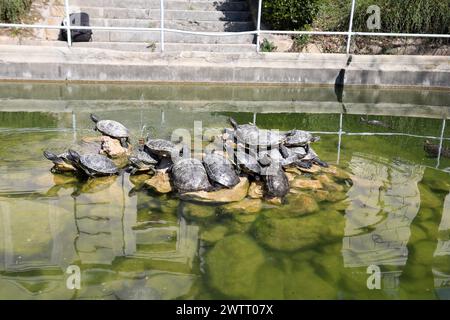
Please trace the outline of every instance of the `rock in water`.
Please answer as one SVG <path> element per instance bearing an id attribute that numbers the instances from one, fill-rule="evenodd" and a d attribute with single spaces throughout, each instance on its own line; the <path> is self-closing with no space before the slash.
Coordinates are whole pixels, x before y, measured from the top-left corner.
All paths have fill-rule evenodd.
<path id="1" fill-rule="evenodd" d="M 172 189 L 170 182 L 169 176 L 167 173 L 157 172 L 151 179 L 147 180 L 144 184 L 155 191 L 162 194 L 167 193 L 171 193 Z"/>
<path id="2" fill-rule="evenodd" d="M 295 218 L 274 218 L 264 217 L 255 221 L 254 232 L 255 236 L 258 241 L 272 249 L 284 251 L 294 251 L 337 241 L 340 241 L 343 235 L 345 220 L 338 212 L 322 213 Z"/>
<path id="3" fill-rule="evenodd" d="M 107 155 L 112 158 L 116 158 L 127 155 L 129 149 L 123 148 L 119 140 L 106 136 L 102 136 L 101 139 L 101 148 L 100 153 L 103 154 Z"/>
<path id="4" fill-rule="evenodd" d="M 300 178 L 296 178 L 295 180 L 291 182 L 291 187 L 300 189 L 311 190 L 323 189 L 323 185 L 322 185 L 321 181 L 317 180 L 313 180 Z"/>
<path id="5" fill-rule="evenodd" d="M 212 287 L 228 297 L 239 299 L 248 299 L 254 297 L 257 283 L 256 278 L 260 267 L 264 264 L 265 260 L 263 251 L 252 238 L 246 235 L 233 235 L 225 238 L 216 243 L 215 247 L 206 255 L 206 265 L 207 275 L 210 281 Z"/>
<path id="6" fill-rule="evenodd" d="M 180 198 L 184 200 L 188 200 L 209 203 L 224 203 L 235 202 L 243 200 L 246 196 L 248 192 L 249 186 L 249 180 L 245 177 L 240 177 L 240 182 L 234 187 L 230 189 L 221 189 L 217 191 L 207 192 L 206 191 L 190 192 L 180 194 Z"/>
<path id="7" fill-rule="evenodd" d="M 264 188 L 263 183 L 259 181 L 255 182 L 252 182 L 250 185 L 248 192 L 248 196 L 253 199 L 262 199 L 264 195 Z"/>
<path id="8" fill-rule="evenodd" d="M 222 210 L 226 213 L 235 214 L 253 214 L 258 212 L 261 211 L 262 207 L 262 200 L 260 199 L 250 199 L 246 198 L 241 201 L 228 204 L 224 206 L 223 206 Z"/>

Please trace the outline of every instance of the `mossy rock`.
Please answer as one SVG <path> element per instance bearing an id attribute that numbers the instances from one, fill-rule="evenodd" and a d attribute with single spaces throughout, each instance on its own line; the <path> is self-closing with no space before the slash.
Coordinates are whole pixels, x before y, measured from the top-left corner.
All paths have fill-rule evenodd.
<path id="1" fill-rule="evenodd" d="M 221 207 L 222 212 L 228 214 L 251 214 L 251 215 L 259 212 L 262 208 L 262 200 L 260 199 L 252 199 L 246 198 L 238 202 L 228 204 Z"/>
<path id="2" fill-rule="evenodd" d="M 419 184 L 418 186 L 420 194 L 421 203 L 421 207 L 424 208 L 430 208 L 432 209 L 439 208 L 443 206 L 443 202 L 434 192 L 430 190 L 430 188 L 423 184 Z"/>
<path id="3" fill-rule="evenodd" d="M 141 187 L 147 180 L 151 179 L 151 175 L 145 174 L 138 174 L 134 175 L 130 175 L 129 179 L 132 184 L 138 187 Z"/>
<path id="4" fill-rule="evenodd" d="M 307 263 L 302 263 L 290 272 L 285 278 L 285 299 L 301 299 L 322 300 L 337 299 L 337 287 L 328 281 L 324 280 L 316 273 L 312 265 Z"/>
<path id="5" fill-rule="evenodd" d="M 263 217 L 255 222 L 254 229 L 255 236 L 258 241 L 272 249 L 286 251 L 292 251 L 309 248 L 315 246 L 335 241 L 343 236 L 344 226 L 345 222 L 343 217 L 337 212 L 320 212 L 322 213 L 295 218 L 286 218 L 282 219 L 267 217 Z"/>
<path id="6" fill-rule="evenodd" d="M 204 230 L 200 233 L 200 239 L 208 243 L 215 243 L 220 240 L 223 239 L 228 232 L 228 228 L 226 226 L 220 225 L 216 225 L 212 227 Z"/>
<path id="7" fill-rule="evenodd" d="M 212 206 L 198 204 L 192 203 L 185 203 L 183 207 L 183 214 L 185 217 L 192 218 L 198 218 L 202 219 L 209 218 L 216 215 L 216 207 Z"/>
<path id="8" fill-rule="evenodd" d="M 431 169 L 427 169 L 425 172 L 424 177 L 423 175 L 422 183 L 428 186 L 431 190 L 439 192 L 448 193 L 450 189 L 450 184 L 448 180 L 448 174 L 444 174 L 440 171 Z"/>
<path id="9" fill-rule="evenodd" d="M 247 178 L 241 176 L 240 181 L 235 187 L 230 189 L 224 188 L 217 191 L 213 191 L 209 192 L 206 191 L 190 192 L 179 195 L 182 199 L 187 200 L 205 203 L 213 203 L 220 204 L 224 203 L 237 202 L 243 200 L 247 195 L 249 187 L 249 182 Z"/>
<path id="10" fill-rule="evenodd" d="M 313 197 L 305 193 L 299 194 L 289 194 L 286 198 L 287 203 L 278 208 L 266 211 L 265 215 L 275 218 L 280 217 L 285 217 L 283 218 L 292 217 L 296 217 L 307 214 L 310 214 L 318 211 L 319 207 L 317 203 Z"/>
<path id="11" fill-rule="evenodd" d="M 255 281 L 255 294 L 251 299 L 272 300 L 281 300 L 285 298 L 284 292 L 285 290 L 285 275 L 282 269 L 278 267 L 271 262 L 267 262 L 261 265 L 256 274 Z"/>
<path id="12" fill-rule="evenodd" d="M 210 281 L 211 286 L 226 296 L 231 298 L 244 299 L 254 298 L 255 294 L 256 281 L 259 270 L 265 261 L 263 250 L 254 240 L 247 235 L 243 235 L 239 234 L 226 237 L 218 242 L 216 244 L 206 256 L 206 265 L 207 275 Z"/>

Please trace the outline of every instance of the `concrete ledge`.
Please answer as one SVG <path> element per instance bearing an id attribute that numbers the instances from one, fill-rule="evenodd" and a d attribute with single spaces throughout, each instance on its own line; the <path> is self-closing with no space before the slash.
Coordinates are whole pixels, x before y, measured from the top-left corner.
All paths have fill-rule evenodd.
<path id="1" fill-rule="evenodd" d="M 197 82 L 283 84 L 320 84 L 333 85 L 343 79 L 343 84 L 373 86 L 422 87 L 450 88 L 450 57 L 422 56 L 353 56 L 349 66 L 347 56 L 339 54 L 325 54 L 267 53 L 263 54 L 251 53 L 235 53 L 185 52 L 174 54 L 128 52 L 90 48 L 72 47 L 14 46 L 0 46 L 0 79 L 7 80 L 88 81 L 133 82 L 137 81 L 164 82 Z"/>

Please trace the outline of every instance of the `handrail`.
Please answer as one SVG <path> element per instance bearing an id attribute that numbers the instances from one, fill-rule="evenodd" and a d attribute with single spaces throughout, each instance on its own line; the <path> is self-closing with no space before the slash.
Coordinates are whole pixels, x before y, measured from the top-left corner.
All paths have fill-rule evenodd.
<path id="1" fill-rule="evenodd" d="M 440 38 L 450 38 L 450 34 L 437 34 L 397 33 L 369 32 L 363 32 L 353 31 L 353 24 L 356 0 L 352 0 L 351 12 L 349 22 L 349 27 L 348 31 L 304 31 L 282 30 L 261 30 L 262 0 L 258 0 L 258 13 L 256 30 L 235 32 L 211 32 L 195 31 L 166 28 L 164 27 L 165 17 L 164 0 L 160 0 L 160 28 L 138 27 L 120 27 L 84 26 L 72 26 L 70 23 L 70 8 L 69 4 L 70 0 L 65 0 L 65 18 L 67 21 L 66 25 L 29 24 L 13 23 L 0 23 L 0 28 L 25 28 L 48 29 L 63 29 L 67 31 L 68 39 L 68 46 L 71 47 L 71 30 L 99 30 L 112 31 L 117 30 L 124 31 L 147 32 L 160 32 L 160 40 L 161 52 L 164 52 L 165 36 L 165 32 L 206 36 L 213 36 L 222 37 L 248 35 L 256 35 L 256 51 L 260 52 L 259 40 L 261 35 L 266 34 L 304 35 L 324 35 L 347 36 L 346 54 L 350 54 L 351 42 L 353 36 L 387 37 Z"/>

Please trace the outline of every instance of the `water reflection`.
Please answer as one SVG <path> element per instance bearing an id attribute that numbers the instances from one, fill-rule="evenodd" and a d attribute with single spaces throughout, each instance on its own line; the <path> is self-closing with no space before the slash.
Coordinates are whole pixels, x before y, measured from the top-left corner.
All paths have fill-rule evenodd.
<path id="1" fill-rule="evenodd" d="M 90 181 L 81 184 L 73 178 L 51 175 L 44 163 L 33 158 L 47 143 L 62 149 L 70 141 L 74 143 L 92 129 L 87 116 L 89 104 L 72 102 L 70 113 L 59 116 L 37 116 L 37 122 L 55 130 L 42 135 L 37 128 L 33 135 L 13 126 L 3 133 L 8 145 L 0 146 L 0 267 L 0 298 L 95 299 L 166 299 L 216 297 L 217 292 L 211 290 L 204 258 L 213 244 L 200 239 L 198 235 L 206 229 L 212 238 L 237 233 L 251 233 L 252 216 L 239 216 L 245 223 L 234 222 L 235 229 L 214 229 L 213 223 L 226 224 L 225 218 L 206 220 L 185 218 L 179 213 L 184 204 L 169 196 L 158 196 L 143 190 L 128 194 L 133 187 L 127 175 Z M 352 173 L 353 184 L 339 207 L 325 204 L 321 209 L 344 213 L 345 228 L 335 233 L 344 235 L 337 245 L 328 244 L 322 248 L 291 253 L 273 252 L 258 244 L 269 258 L 261 262 L 270 265 L 267 269 L 281 279 L 285 270 L 301 279 L 302 270 L 293 268 L 298 264 L 305 267 L 305 274 L 320 277 L 323 273 L 336 282 L 321 284 L 333 287 L 331 292 L 342 298 L 364 298 L 379 297 L 368 291 L 366 267 L 370 265 L 381 266 L 383 298 L 409 298 L 410 291 L 402 295 L 404 285 L 432 272 L 437 298 L 450 299 L 450 202 L 448 175 L 433 167 L 443 168 L 450 164 L 444 159 L 427 159 L 422 156 L 422 138 L 431 136 L 441 145 L 448 140 L 441 110 L 434 109 L 433 119 L 414 118 L 419 122 L 412 124 L 412 118 L 398 118 L 398 132 L 378 131 L 365 127 L 357 121 L 358 117 L 342 113 L 342 105 L 332 111 L 337 113 L 331 116 L 327 97 L 321 96 L 321 104 L 316 110 L 305 104 L 297 105 L 288 100 L 281 110 L 293 113 L 283 114 L 268 113 L 275 107 L 264 106 L 264 101 L 248 114 L 240 111 L 250 109 L 237 99 L 243 94 L 237 87 L 233 91 L 236 115 L 242 123 L 252 121 L 266 128 L 277 122 L 282 130 L 305 124 L 325 132 L 317 151 L 328 161 L 337 162 Z M 145 128 L 159 135 L 167 135 L 174 127 L 191 127 L 194 120 L 204 120 L 204 127 L 222 127 L 226 125 L 228 104 L 208 104 L 206 110 L 191 105 L 206 105 L 193 95 L 192 100 L 184 105 L 150 107 L 149 101 L 139 101 L 139 112 L 129 112 L 126 105 L 115 104 L 105 113 L 124 120 L 135 136 L 141 135 Z M 74 263 L 82 269 L 82 289 L 74 292 L 66 288 L 66 268 Z M 374 104 L 346 100 L 347 111 L 364 114 Z M 301 298 L 302 291 L 290 290 L 276 283 L 277 297 Z M 427 257 L 429 248 L 433 248 L 430 261 L 417 262 L 417 257 Z M 417 291 L 430 289 L 425 285 L 412 288 Z M 390 116 L 393 111 L 378 106 L 375 111 L 386 110 Z M 109 101 L 99 101 L 96 106 L 107 105 Z M 317 114 L 299 114 L 303 109 Z M 26 127 L 33 127 L 36 122 L 26 122 Z M 3 123 L 13 121 L 6 115 Z M 304 96 L 293 91 L 296 99 Z M 308 264 L 308 255 L 312 256 L 313 263 Z M 190 96 L 189 89 L 182 94 Z M 274 92 L 267 89 L 266 96 Z"/>

